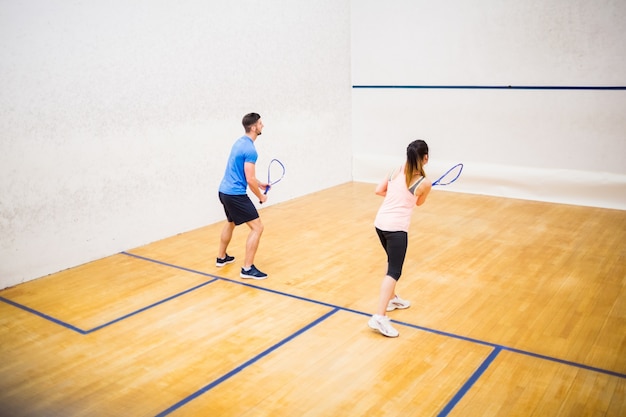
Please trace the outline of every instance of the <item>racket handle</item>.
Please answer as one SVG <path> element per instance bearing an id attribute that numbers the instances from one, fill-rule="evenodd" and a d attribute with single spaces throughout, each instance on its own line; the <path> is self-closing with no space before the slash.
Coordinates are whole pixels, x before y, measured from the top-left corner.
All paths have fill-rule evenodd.
<path id="1" fill-rule="evenodd" d="M 270 188 L 270 185 L 267 185 L 265 188 L 264 193 L 262 194 L 266 195 Z M 261 204 L 263 204 L 263 202 L 261 201 L 258 202 Z"/>

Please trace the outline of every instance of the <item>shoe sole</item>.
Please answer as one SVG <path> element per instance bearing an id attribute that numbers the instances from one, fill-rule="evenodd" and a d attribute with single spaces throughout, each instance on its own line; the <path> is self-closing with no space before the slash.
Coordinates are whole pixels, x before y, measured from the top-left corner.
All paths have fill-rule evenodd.
<path id="1" fill-rule="evenodd" d="M 406 309 L 410 307 L 410 304 L 406 306 L 402 305 L 399 305 L 393 304 L 389 306 L 388 306 L 386 311 L 388 312 L 392 311 L 396 309 Z"/>
<path id="2" fill-rule="evenodd" d="M 258 280 L 262 280 L 267 278 L 267 275 L 265 276 L 260 277 L 256 276 L 249 275 L 245 275 L 241 273 L 240 272 L 240 277 L 244 279 L 251 279 Z"/>
<path id="3" fill-rule="evenodd" d="M 376 331 L 382 335 L 386 337 L 392 338 L 400 336 L 399 335 L 399 333 L 398 333 L 394 335 L 388 335 L 382 332 L 378 326 L 374 325 L 372 325 L 368 320 L 368 325 L 371 329 Z"/>
<path id="4" fill-rule="evenodd" d="M 235 259 L 233 259 L 233 260 L 221 263 L 217 262 L 216 263 L 216 267 L 222 267 L 228 264 L 235 262 Z"/>

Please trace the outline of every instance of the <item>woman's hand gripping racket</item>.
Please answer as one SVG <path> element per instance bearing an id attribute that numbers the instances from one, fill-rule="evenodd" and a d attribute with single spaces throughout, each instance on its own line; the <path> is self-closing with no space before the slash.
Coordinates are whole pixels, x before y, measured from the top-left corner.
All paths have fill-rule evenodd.
<path id="1" fill-rule="evenodd" d="M 463 169 L 463 164 L 459 163 L 451 168 L 444 174 L 438 179 L 432 183 L 432 186 L 443 186 L 448 185 L 452 183 L 458 179 Z"/>
<path id="2" fill-rule="evenodd" d="M 284 166 L 280 160 L 276 159 L 272 159 L 269 164 L 268 169 L 268 174 L 267 185 L 264 191 L 264 194 L 267 194 L 271 187 L 272 186 L 282 180 L 284 176 L 286 171 Z"/>

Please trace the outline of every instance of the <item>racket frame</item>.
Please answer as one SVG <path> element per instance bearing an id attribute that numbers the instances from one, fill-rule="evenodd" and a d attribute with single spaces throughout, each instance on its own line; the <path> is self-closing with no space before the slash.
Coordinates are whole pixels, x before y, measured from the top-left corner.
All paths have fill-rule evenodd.
<path id="1" fill-rule="evenodd" d="M 458 163 L 452 167 L 447 171 L 440 177 L 432 183 L 432 186 L 445 186 L 450 184 L 456 181 L 460 176 L 462 172 L 464 167 L 463 163 Z M 453 179 L 444 183 L 441 183 L 442 180 L 457 167 L 460 167 L 459 171 Z"/>
<path id="2" fill-rule="evenodd" d="M 279 160 L 274 158 L 270 162 L 268 166 L 268 176 L 267 185 L 265 188 L 264 194 L 267 194 L 271 186 L 281 181 L 285 175 L 286 171 L 284 164 Z M 271 179 L 271 171 L 272 165 L 275 161 L 282 169 L 282 173 L 278 179 L 272 182 Z"/>

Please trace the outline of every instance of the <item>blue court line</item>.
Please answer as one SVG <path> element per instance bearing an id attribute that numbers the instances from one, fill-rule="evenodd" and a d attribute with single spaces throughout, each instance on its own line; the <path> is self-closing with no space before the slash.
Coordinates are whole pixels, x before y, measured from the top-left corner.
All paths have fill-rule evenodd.
<path id="1" fill-rule="evenodd" d="M 57 319 L 51 316 L 45 314 L 33 309 L 3 297 L 0 297 L 0 301 L 4 302 L 15 307 L 23 310 L 43 318 L 47 320 L 81 334 L 86 334 L 86 331 Z"/>
<path id="2" fill-rule="evenodd" d="M 222 279 L 221 277 L 211 274 L 196 270 L 191 269 L 184 267 L 164 262 L 151 258 L 145 257 L 124 251 L 119 253 L 121 254 L 158 264 L 164 266 L 181 270 L 188 272 L 218 279 Z"/>
<path id="3" fill-rule="evenodd" d="M 198 273 L 204 275 L 209 275 L 217 279 L 239 285 L 261 290 L 279 295 L 285 296 L 296 299 L 333 308 L 338 308 L 343 310 L 365 315 L 367 313 L 364 313 L 333 305 L 332 304 L 295 295 L 259 286 L 238 280 L 213 275 L 168 263 L 141 256 L 126 252 L 121 252 L 121 254 L 127 255 L 133 257 L 173 268 L 182 270 L 193 273 Z"/>
<path id="4" fill-rule="evenodd" d="M 501 85 L 353 85 L 352 89 L 491 89 L 514 90 L 626 90 L 626 86 L 523 86 Z"/>
<path id="5" fill-rule="evenodd" d="M 626 379 L 626 374 L 569 361 L 535 353 L 514 348 L 465 336 L 426 327 L 396 320 L 390 320 L 397 324 L 435 334 L 460 340 L 491 347 L 495 349 L 505 350 L 520 354 L 584 369 L 614 376 Z M 344 311 L 370 317 L 370 313 L 360 311 L 292 294 L 240 281 L 212 275 L 221 280 L 279 295 Z M 131 254 L 122 251 L 122 253 L 162 265 L 206 275 L 208 274 L 201 272 L 156 260 Z"/>
<path id="6" fill-rule="evenodd" d="M 397 324 L 416 329 L 439 335 L 473 343 L 488 346 L 494 348 L 505 348 L 496 344 L 478 339 L 473 338 L 452 333 L 443 331 L 409 323 L 396 320 L 390 320 Z"/>
<path id="7" fill-rule="evenodd" d="M 125 315 L 101 325 L 93 328 L 85 332 L 86 334 L 91 333 L 118 322 L 133 316 L 162 304 L 205 286 L 218 280 L 215 278 L 210 280 L 188 289 L 178 293 L 159 301 Z"/>
<path id="8" fill-rule="evenodd" d="M 450 412 L 471 388 L 474 384 L 482 375 L 499 354 L 502 349 L 498 347 L 496 347 L 471 376 L 461 388 L 454 396 L 437 416 L 438 417 L 446 417 Z"/>
<path id="9" fill-rule="evenodd" d="M 134 254 L 126 252 L 120 252 L 122 254 L 153 263 L 213 278 L 206 282 L 131 313 L 89 330 L 84 330 L 63 322 L 55 318 L 0 296 L 1 301 L 32 313 L 45 319 L 82 334 L 90 333 L 132 316 L 163 303 L 195 290 L 210 283 L 220 280 L 299 300 L 369 317 L 368 313 L 308 298 L 271 289 L 223 277 L 218 276 Z M 626 379 L 626 374 L 552 357 L 510 347 L 465 336 L 391 319 L 393 323 L 439 335 L 512 352 L 554 362 L 613 376 Z"/>
<path id="10" fill-rule="evenodd" d="M 214 282 L 218 280 L 218 276 L 210 280 L 188 289 L 161 300 L 132 312 L 90 329 L 86 330 L 77 327 L 62 321 L 49 315 L 45 314 L 26 306 L 0 296 L 0 301 L 4 302 L 18 308 L 26 311 L 74 331 L 82 335 L 86 335 L 94 332 L 118 322 L 131 317 L 162 304 Z"/>
<path id="11" fill-rule="evenodd" d="M 156 417 L 162 417 L 171 413 L 225 381 L 241 372 L 243 370 L 252 365 L 295 338 L 305 332 L 322 322 L 340 310 L 337 308 L 334 309 L 313 321 L 299 330 L 273 345 L 259 354 L 247 361 L 203 387 L 167 409 L 156 415 Z"/>
<path id="12" fill-rule="evenodd" d="M 509 347 L 499 346 L 504 350 L 536 358 L 554 362 L 566 365 L 583 369 L 600 373 L 620 378 L 626 379 L 626 374 L 621 373 L 609 370 L 599 368 L 591 366 L 557 358 L 551 357 L 544 355 Z"/>
<path id="13" fill-rule="evenodd" d="M 221 280 L 280 295 L 332 308 L 331 311 L 265 351 L 236 368 L 162 412 L 158 416 L 167 415 L 221 383 L 307 330 L 323 321 L 331 315 L 341 310 L 369 317 L 367 313 L 291 294 L 214 275 L 126 252 L 120 253 L 149 262 L 205 276 L 211 277 L 211 280 L 157 302 L 87 331 L 75 327 L 50 316 L 0 296 L 0 301 L 9 304 L 84 335 L 95 331 L 135 315 L 216 281 Z M 395 320 L 391 320 L 394 323 L 431 333 L 456 339 L 492 347 L 492 352 L 466 382 L 439 414 L 439 416 L 447 416 L 491 364 L 502 350 L 508 351 L 536 358 L 626 379 L 626 374 L 586 365 L 501 345 L 481 340 Z"/>
<path id="14" fill-rule="evenodd" d="M 518 349 L 452 333 L 430 328 L 396 320 L 391 320 L 393 323 L 435 334 L 473 343 L 491 347 L 495 349 L 505 350 L 520 354 L 563 364 L 617 377 L 626 379 L 626 374 L 582 364 L 552 357 Z M 360 311 L 292 294 L 240 281 L 218 276 L 214 276 L 218 279 L 240 285 L 291 298 L 332 308 L 365 316 L 370 316 L 370 313 Z M 121 253 L 140 258 L 149 262 L 154 262 L 166 266 L 206 275 L 206 273 L 151 259 L 124 252 Z"/>

